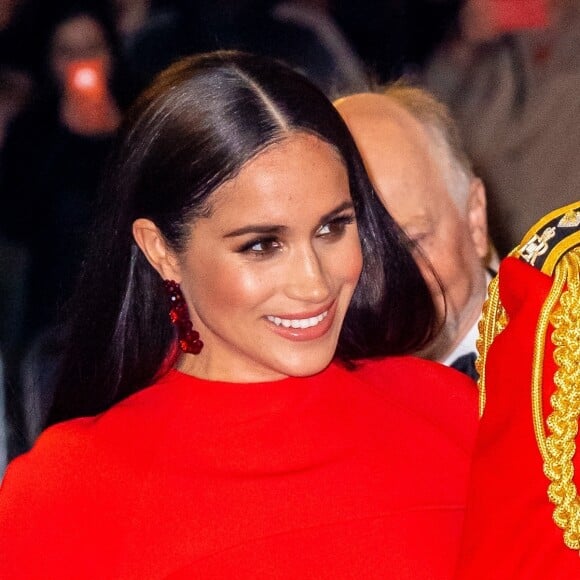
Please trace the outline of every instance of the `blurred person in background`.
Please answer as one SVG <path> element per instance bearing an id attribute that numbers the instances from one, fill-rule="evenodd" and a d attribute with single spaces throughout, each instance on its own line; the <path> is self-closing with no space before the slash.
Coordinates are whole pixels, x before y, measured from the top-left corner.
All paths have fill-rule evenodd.
<path id="1" fill-rule="evenodd" d="M 20 423 L 15 415 L 20 409 L 11 403 L 18 401 L 19 395 L 17 389 L 8 379 L 17 363 L 23 332 L 23 324 L 24 296 L 26 292 L 26 275 L 29 258 L 27 250 L 23 244 L 8 238 L 0 227 L 0 479 L 13 446 L 11 442 L 18 438 L 14 436 L 14 426 Z M 27 4 L 26 0 L 5 0 L 0 3 L 0 175 L 3 169 L 3 153 L 6 136 L 14 120 L 26 107 L 33 93 L 34 83 L 29 64 L 31 44 L 29 36 L 21 33 L 22 16 Z M 5 193 L 0 189 L 0 201 Z"/>
<path id="2" fill-rule="evenodd" d="M 32 93 L 33 85 L 33 79 L 28 68 L 28 50 L 29 44 L 25 35 L 20 34 L 20 17 L 26 4 L 25 0 L 5 0 L 0 3 L 0 152 L 1 152 L 8 129 L 13 119 L 25 108 Z M 1 156 L 0 158 L 0 171 L 1 169 Z"/>
<path id="3" fill-rule="evenodd" d="M 490 226 L 499 250 L 503 255 L 513 248 L 532 224 L 555 206 L 577 200 L 577 184 L 580 179 L 580 101 L 577 96 L 580 88 L 580 3 L 576 0 L 467 0 L 460 14 L 455 35 L 442 45 L 425 70 L 425 81 L 432 90 L 450 105 L 460 125 L 471 156 L 488 185 L 490 206 Z"/>
<path id="4" fill-rule="evenodd" d="M 123 110 L 132 98 L 133 90 L 122 60 L 112 14 L 103 2 L 61 1 L 50 5 L 30 3 L 21 23 L 28 45 L 28 64 L 36 79 L 36 88 L 28 106 L 12 123 L 6 137 L 0 186 L 0 233 L 8 243 L 26 249 L 27 259 L 24 281 L 19 286 L 18 300 L 10 300 L 9 311 L 22 331 L 13 350 L 7 374 L 8 383 L 7 402 L 11 424 L 10 455 L 16 455 L 32 443 L 27 434 L 36 432 L 38 421 L 30 406 L 31 401 L 50 399 L 52 388 L 49 381 L 58 358 L 57 340 L 60 308 L 72 291 L 84 253 L 87 229 L 92 219 L 96 193 L 113 136 L 120 122 Z M 33 361 L 26 355 L 29 350 L 42 354 Z M 20 360 L 31 361 L 22 366 Z"/>
<path id="5" fill-rule="evenodd" d="M 382 94 L 362 93 L 339 99 L 335 105 L 349 127 L 361 152 L 368 172 L 378 195 L 412 242 L 419 263 L 425 265 L 424 255 L 435 271 L 441 284 L 431 283 L 432 289 L 441 317 L 445 317 L 445 326 L 438 338 L 422 355 L 458 369 L 472 378 L 477 379 L 475 367 L 477 327 L 491 274 L 487 269 L 490 246 L 487 229 L 485 185 L 474 173 L 461 141 L 458 130 L 446 107 L 426 91 L 416 87 L 393 83 Z M 424 268 L 427 277 L 431 276 L 429 268 Z"/>
<path id="6" fill-rule="evenodd" d="M 29 64 L 30 45 L 25 34 L 21 34 L 21 19 L 25 2 L 21 0 L 0 2 L 0 176 L 2 172 L 3 150 L 6 136 L 14 120 L 27 106 L 33 93 L 34 83 Z M 26 262 L 26 250 L 20 245 L 7 239 L 4 232 L 0 229 L 0 316 L 0 347 L 4 356 L 10 359 L 14 348 L 19 339 L 21 330 L 20 319 L 13 315 L 19 310 L 18 301 L 12 302 L 13 297 L 23 295 L 20 285 Z M 0 190 L 0 200 L 4 196 L 4 192 Z"/>
<path id="7" fill-rule="evenodd" d="M 102 2 L 58 2 L 47 7 L 35 6 L 31 12 L 39 29 L 36 40 L 36 56 L 35 67 L 38 86 L 29 108 L 15 120 L 6 139 L 1 187 L 0 230 L 7 238 L 26 244 L 31 255 L 30 291 L 27 304 L 26 325 L 28 336 L 55 322 L 58 304 L 69 295 L 83 253 L 85 230 L 91 218 L 92 205 L 112 136 L 131 97 L 127 74 L 122 69 L 114 25 Z"/>

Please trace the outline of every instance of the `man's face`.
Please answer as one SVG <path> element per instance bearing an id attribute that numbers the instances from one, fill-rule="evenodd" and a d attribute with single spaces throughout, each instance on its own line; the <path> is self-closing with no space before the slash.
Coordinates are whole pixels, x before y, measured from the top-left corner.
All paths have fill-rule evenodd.
<path id="1" fill-rule="evenodd" d="M 479 317 L 485 294 L 486 281 L 483 260 L 487 252 L 487 236 L 485 212 L 485 195 L 480 181 L 476 180 L 465 186 L 471 189 L 470 198 L 466 203 L 465 210 L 459 208 L 450 195 L 445 173 L 445 163 L 449 163 L 446 151 L 436 145 L 431 135 L 405 111 L 384 96 L 367 95 L 368 102 L 356 102 L 362 95 L 338 103 L 337 107 L 345 119 L 363 156 L 370 178 L 387 209 L 413 242 L 418 262 L 432 290 L 435 301 L 441 312 L 444 304 L 440 287 L 434 279 L 431 270 L 420 257 L 419 248 L 431 263 L 444 289 L 447 308 L 447 316 L 444 332 L 428 354 L 430 358 L 444 359 L 461 340 Z M 375 111 L 373 106 L 380 106 L 380 110 Z"/>

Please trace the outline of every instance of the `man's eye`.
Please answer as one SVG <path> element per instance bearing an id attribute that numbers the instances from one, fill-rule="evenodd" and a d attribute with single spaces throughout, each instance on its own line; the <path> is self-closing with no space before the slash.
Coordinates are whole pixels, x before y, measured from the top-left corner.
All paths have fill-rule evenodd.
<path id="1" fill-rule="evenodd" d="M 429 240 L 429 232 L 421 232 L 419 233 L 407 234 L 408 241 L 407 244 L 407 248 L 412 251 L 413 251 L 420 247 L 425 245 Z"/>
<path id="2" fill-rule="evenodd" d="M 409 247 L 414 248 L 428 240 L 429 234 L 424 232 L 425 233 L 419 233 L 407 234 L 409 241 Z"/>

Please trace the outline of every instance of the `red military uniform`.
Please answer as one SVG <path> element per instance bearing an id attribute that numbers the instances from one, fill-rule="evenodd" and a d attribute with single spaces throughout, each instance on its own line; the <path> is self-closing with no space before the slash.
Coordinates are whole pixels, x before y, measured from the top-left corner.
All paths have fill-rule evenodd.
<path id="1" fill-rule="evenodd" d="M 575 450 L 580 402 L 580 201 L 551 213 L 530 230 L 516 250 L 502 262 L 498 276 L 490 287 L 490 297 L 484 310 L 480 348 L 480 409 L 482 413 L 471 474 L 465 526 L 457 578 L 466 580 L 489 579 L 499 580 L 580 578 L 580 503 L 574 481 L 580 462 Z"/>

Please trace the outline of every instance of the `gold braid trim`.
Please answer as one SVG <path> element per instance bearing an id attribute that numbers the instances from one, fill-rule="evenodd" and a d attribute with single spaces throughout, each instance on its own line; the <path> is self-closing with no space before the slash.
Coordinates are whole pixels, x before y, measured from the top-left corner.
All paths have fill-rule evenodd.
<path id="1" fill-rule="evenodd" d="M 532 414 L 534 429 L 539 449 L 545 464 L 549 457 L 546 444 L 546 436 L 544 428 L 544 422 L 542 392 L 543 369 L 545 342 L 548 326 L 550 322 L 550 316 L 561 296 L 563 288 L 566 282 L 566 270 L 564 266 L 565 262 L 562 260 L 556 269 L 552 286 L 539 314 L 534 344 L 531 385 L 532 391 L 531 399 L 532 403 Z"/>
<path id="2" fill-rule="evenodd" d="M 485 380 L 486 376 L 486 359 L 489 348 L 497 335 L 504 330 L 508 321 L 506 312 L 501 303 L 499 296 L 499 280 L 497 276 L 491 280 L 488 289 L 488 296 L 482 308 L 482 316 L 478 324 L 479 336 L 476 342 L 476 346 L 478 354 L 475 364 L 476 369 L 479 374 L 478 386 L 479 396 L 479 416 L 481 417 L 484 412 L 486 400 Z"/>
<path id="3" fill-rule="evenodd" d="M 548 498 L 555 505 L 553 520 L 564 532 L 564 544 L 574 550 L 580 550 L 580 500 L 573 480 L 574 474 L 573 460 L 576 449 L 575 439 L 578 432 L 578 421 L 580 414 L 580 283 L 580 248 L 575 248 L 563 256 L 555 268 L 554 282 L 540 314 L 534 348 L 532 383 L 532 407 L 534 426 L 538 446 L 544 462 L 544 473 L 551 482 L 548 488 Z M 549 434 L 545 435 L 542 406 L 542 371 L 546 333 L 550 322 L 554 328 L 551 338 L 555 346 L 554 357 L 557 368 L 554 377 L 555 390 L 550 400 L 553 409 L 546 422 Z"/>

